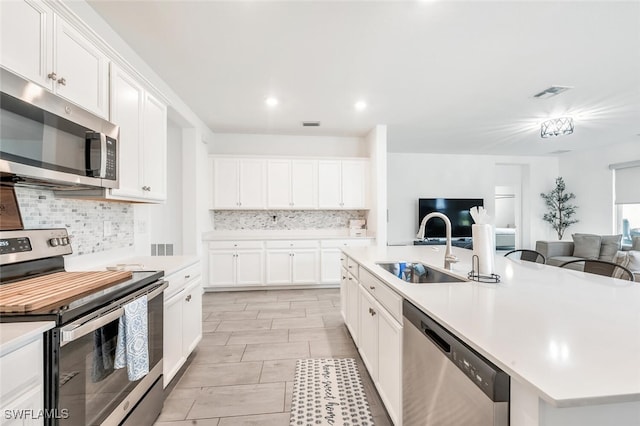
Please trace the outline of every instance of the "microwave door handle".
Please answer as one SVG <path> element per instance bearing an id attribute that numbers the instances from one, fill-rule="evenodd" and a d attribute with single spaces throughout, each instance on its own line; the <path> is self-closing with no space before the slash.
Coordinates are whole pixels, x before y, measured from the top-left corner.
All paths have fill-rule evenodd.
<path id="1" fill-rule="evenodd" d="M 99 177 L 105 179 L 107 174 L 107 140 L 106 133 L 99 133 L 100 137 L 100 168 Z"/>
<path id="2" fill-rule="evenodd" d="M 78 326 L 71 326 L 61 329 L 61 340 L 60 345 L 61 347 L 90 333 L 121 317 L 124 313 L 124 308 L 118 308 L 106 314 L 89 321 Z"/>

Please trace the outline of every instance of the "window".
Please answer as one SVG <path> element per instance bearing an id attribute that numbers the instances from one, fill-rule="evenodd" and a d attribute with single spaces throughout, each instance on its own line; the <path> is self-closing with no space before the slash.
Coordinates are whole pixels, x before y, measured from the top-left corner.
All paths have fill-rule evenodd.
<path id="1" fill-rule="evenodd" d="M 622 245 L 631 245 L 633 237 L 636 236 L 640 237 L 640 204 L 620 204 L 616 206 L 617 208 L 617 233 L 622 234 Z"/>
<path id="2" fill-rule="evenodd" d="M 614 172 L 614 189 L 615 197 L 617 233 L 622 234 L 622 245 L 631 245 L 634 236 L 640 237 L 640 184 L 640 161 L 634 161 L 625 163 L 613 164 L 608 167 Z"/>

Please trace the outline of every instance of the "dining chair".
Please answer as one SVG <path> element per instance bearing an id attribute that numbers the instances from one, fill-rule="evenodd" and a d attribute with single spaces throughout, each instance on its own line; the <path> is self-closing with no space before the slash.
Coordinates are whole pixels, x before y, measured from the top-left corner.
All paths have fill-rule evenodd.
<path id="1" fill-rule="evenodd" d="M 633 273 L 625 267 L 615 263 L 601 260 L 591 260 L 579 259 L 566 262 L 560 265 L 560 267 L 569 267 L 566 265 L 572 265 L 580 263 L 584 263 L 583 271 L 595 274 L 632 281 L 635 281 Z"/>
<path id="2" fill-rule="evenodd" d="M 540 253 L 534 250 L 522 249 L 519 249 L 510 251 L 504 255 L 504 257 L 526 261 L 544 264 L 546 263 L 545 257 Z"/>

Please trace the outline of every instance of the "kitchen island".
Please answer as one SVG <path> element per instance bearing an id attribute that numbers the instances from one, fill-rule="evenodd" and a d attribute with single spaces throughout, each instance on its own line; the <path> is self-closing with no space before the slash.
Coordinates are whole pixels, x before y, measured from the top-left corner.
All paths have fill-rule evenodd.
<path id="1" fill-rule="evenodd" d="M 426 284 L 409 284 L 377 266 L 376 262 L 419 261 L 441 270 L 444 263 L 444 247 L 407 246 L 403 247 L 368 247 L 343 249 L 345 254 L 403 298 L 408 300 L 511 376 L 511 404 L 510 417 L 512 426 L 551 425 L 640 425 L 640 285 L 551 266 L 496 257 L 496 273 L 502 277 L 499 284 L 470 282 Z M 453 252 L 461 261 L 453 265 L 453 273 L 465 279 L 471 268 L 471 250 L 453 248 Z"/>

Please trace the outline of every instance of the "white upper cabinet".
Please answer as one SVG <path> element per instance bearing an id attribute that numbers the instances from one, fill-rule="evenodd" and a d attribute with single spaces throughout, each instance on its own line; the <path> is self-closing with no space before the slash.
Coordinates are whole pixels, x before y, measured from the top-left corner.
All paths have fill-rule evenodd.
<path id="1" fill-rule="evenodd" d="M 267 208 L 274 209 L 312 209 L 317 208 L 317 185 L 316 181 L 317 171 L 317 161 L 313 160 L 288 160 L 278 159 L 276 160 L 268 160 L 267 183 Z"/>
<path id="2" fill-rule="evenodd" d="M 142 169 L 143 183 L 142 188 L 145 199 L 160 201 L 166 200 L 167 186 L 167 173 L 166 169 L 167 161 L 167 110 L 165 105 L 149 93 L 146 92 L 143 113 L 143 132 Z"/>
<path id="3" fill-rule="evenodd" d="M 109 109 L 108 100 L 109 78 L 108 70 L 109 62 L 106 56 L 77 31 L 59 17 L 54 16 L 56 34 L 55 37 L 53 71 L 56 75 L 54 90 L 57 94 L 87 109 L 104 118 L 108 116 Z"/>
<path id="4" fill-rule="evenodd" d="M 112 63 L 111 68 L 111 90 L 110 115 L 111 121 L 120 125 L 119 150 L 119 188 L 110 190 L 113 195 L 124 197 L 138 197 L 142 195 L 141 187 L 142 175 L 139 166 L 142 158 L 141 145 L 143 130 L 143 118 L 144 88 L 135 80 Z"/>
<path id="5" fill-rule="evenodd" d="M 212 163 L 213 173 L 213 209 L 264 209 L 266 205 L 266 180 L 267 164 L 265 159 L 214 158 Z"/>
<path id="6" fill-rule="evenodd" d="M 263 209 L 266 205 L 266 160 L 256 159 L 241 159 L 239 162 L 239 207 L 245 209 Z"/>
<path id="7" fill-rule="evenodd" d="M 367 208 L 367 160 L 324 160 L 319 162 L 318 166 L 319 208 L 332 209 L 363 209 Z"/>
<path id="8" fill-rule="evenodd" d="M 360 160 L 343 160 L 341 163 L 342 168 L 341 173 L 342 184 L 341 188 L 342 192 L 342 207 L 347 209 L 366 208 L 367 190 L 367 162 Z"/>
<path id="9" fill-rule="evenodd" d="M 24 1 L 0 1 L 0 62 L 2 66 L 27 79 L 50 90 L 54 87 L 52 79 L 47 76 L 53 71 L 52 67 L 53 33 L 53 13 L 51 9 L 39 2 L 26 0 Z"/>
<path id="10" fill-rule="evenodd" d="M 119 175 L 120 188 L 111 190 L 110 198 L 125 200 L 148 202 L 160 202 L 166 200 L 166 158 L 167 144 L 166 138 L 167 117 L 166 106 L 145 90 L 142 85 L 114 64 L 111 64 L 111 85 L 110 120 L 120 126 L 119 149 Z"/>
<path id="11" fill-rule="evenodd" d="M 212 209 L 276 209 L 281 210 L 340 209 L 367 209 L 368 159 L 318 160 L 307 158 L 295 159 L 269 158 L 213 157 L 212 164 L 214 183 Z"/>
<path id="12" fill-rule="evenodd" d="M 1 2 L 0 26 L 1 30 L 0 61 L 2 66 L 19 75 L 102 117 L 107 118 L 109 110 L 108 99 L 109 82 L 108 69 L 109 59 L 96 46 L 42 3 L 31 0 Z"/>

